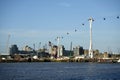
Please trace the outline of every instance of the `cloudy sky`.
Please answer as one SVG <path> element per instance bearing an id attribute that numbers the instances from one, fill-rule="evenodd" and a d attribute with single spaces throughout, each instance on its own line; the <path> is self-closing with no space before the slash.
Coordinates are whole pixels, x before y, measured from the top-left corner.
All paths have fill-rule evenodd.
<path id="1" fill-rule="evenodd" d="M 93 28 L 93 49 L 99 49 L 101 53 L 102 52 L 112 50 L 113 52 L 117 52 L 120 48 L 120 19 L 117 18 L 117 16 L 120 16 L 120 0 L 0 0 L 0 53 L 5 53 L 6 51 L 7 42 L 8 36 L 10 33 L 9 46 L 13 44 L 17 44 L 19 48 L 20 49 L 21 49 L 26 45 L 33 47 L 33 44 L 35 44 L 37 49 L 40 42 L 41 42 L 41 46 L 43 46 L 49 42 L 47 41 L 51 41 L 51 42 L 56 45 L 58 43 L 55 40 L 57 36 L 63 37 L 64 38 L 60 40 L 60 44 L 64 45 L 66 49 L 70 49 L 70 43 L 72 40 L 73 44 L 73 47 L 78 45 L 83 46 L 84 49 L 89 49 L 89 25 L 88 18 L 93 17 L 95 21 L 94 21 L 92 26 Z M 69 35 L 66 35 L 68 31 Z M 106 19 L 104 21 L 103 17 L 104 18 Z M 84 24 L 84 25 L 81 24 L 85 23 Z M 77 30 L 76 32 L 74 31 Z"/>

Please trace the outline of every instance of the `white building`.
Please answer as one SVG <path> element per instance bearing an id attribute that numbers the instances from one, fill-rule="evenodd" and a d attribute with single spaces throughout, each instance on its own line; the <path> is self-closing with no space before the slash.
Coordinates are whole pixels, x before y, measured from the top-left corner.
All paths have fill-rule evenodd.
<path id="1" fill-rule="evenodd" d="M 59 57 L 63 56 L 64 48 L 64 47 L 65 46 L 62 45 L 58 46 L 58 51 L 57 49 L 58 53 L 57 51 L 57 57 Z"/>

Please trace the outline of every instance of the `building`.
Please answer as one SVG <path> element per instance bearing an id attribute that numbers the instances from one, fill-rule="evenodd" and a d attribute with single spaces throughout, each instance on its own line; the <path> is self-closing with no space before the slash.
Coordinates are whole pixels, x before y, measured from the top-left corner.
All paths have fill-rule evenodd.
<path id="1" fill-rule="evenodd" d="M 94 58 L 99 58 L 99 50 L 97 49 L 93 51 L 93 54 Z"/>
<path id="2" fill-rule="evenodd" d="M 52 46 L 50 46 L 49 49 L 49 54 L 54 57 L 62 57 L 64 53 L 65 49 L 63 45 L 58 46 L 54 45 Z"/>
<path id="3" fill-rule="evenodd" d="M 24 49 L 19 51 L 19 55 L 25 55 L 32 56 L 36 55 L 36 51 L 32 48 L 27 45 L 23 48 Z"/>
<path id="4" fill-rule="evenodd" d="M 88 49 L 84 49 L 84 56 L 87 57 L 89 56 L 89 50 Z"/>
<path id="5" fill-rule="evenodd" d="M 10 55 L 18 54 L 19 52 L 17 45 L 12 45 L 10 48 Z"/>
<path id="6" fill-rule="evenodd" d="M 73 56 L 73 51 L 69 50 L 65 50 L 63 54 L 63 56 L 69 57 Z"/>
<path id="7" fill-rule="evenodd" d="M 107 52 L 104 52 L 103 54 L 103 58 L 106 59 L 109 57 Z"/>
<path id="8" fill-rule="evenodd" d="M 59 56 L 62 57 L 65 49 L 63 45 L 61 45 L 57 48 L 59 48 Z"/>
<path id="9" fill-rule="evenodd" d="M 38 58 L 46 58 L 50 57 L 50 54 L 46 52 L 38 52 Z"/>
<path id="10" fill-rule="evenodd" d="M 52 57 L 56 58 L 57 56 L 57 48 L 59 48 L 55 45 L 51 46 L 49 46 L 49 55 Z"/>
<path id="11" fill-rule="evenodd" d="M 84 52 L 83 47 L 79 46 L 75 46 L 77 47 L 73 48 L 73 56 L 77 56 L 84 55 Z"/>
<path id="12" fill-rule="evenodd" d="M 23 48 L 23 51 L 33 51 L 33 49 L 27 45 Z"/>

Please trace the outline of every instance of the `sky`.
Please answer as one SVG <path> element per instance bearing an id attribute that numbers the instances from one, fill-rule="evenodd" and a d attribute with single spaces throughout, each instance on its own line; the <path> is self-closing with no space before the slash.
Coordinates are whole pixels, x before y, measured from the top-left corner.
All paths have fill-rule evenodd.
<path id="1" fill-rule="evenodd" d="M 120 0 L 0 0 L 0 53 L 6 53 L 6 49 L 8 40 L 8 35 L 10 35 L 9 42 L 9 47 L 14 44 L 17 44 L 20 50 L 25 46 L 27 45 L 31 47 L 33 47 L 34 43 L 37 50 L 39 46 L 40 41 L 41 43 L 41 47 L 48 43 L 50 41 L 55 45 L 57 45 L 57 41 L 55 40 L 58 36 L 63 38 L 60 39 L 60 45 L 64 45 L 65 49 L 69 50 L 70 48 L 70 44 L 72 41 L 73 47 L 80 45 L 85 49 L 89 49 L 89 23 L 88 19 L 91 17 L 95 20 L 92 24 L 93 49 L 97 49 L 101 52 L 110 51 L 116 52 L 120 51 L 120 19 L 115 18 L 120 15 Z M 102 19 L 105 18 L 105 20 Z M 81 24 L 85 23 L 84 24 L 84 25 Z M 74 31 L 77 30 L 76 32 Z M 66 34 L 69 33 L 68 35 Z"/>

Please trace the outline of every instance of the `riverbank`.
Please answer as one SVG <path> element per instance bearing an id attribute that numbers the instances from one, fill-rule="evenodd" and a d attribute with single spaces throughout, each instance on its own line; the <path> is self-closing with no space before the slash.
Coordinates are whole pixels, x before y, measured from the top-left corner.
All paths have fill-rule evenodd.
<path id="1" fill-rule="evenodd" d="M 2 60 L 0 60 L 0 63 L 6 63 L 19 62 L 87 62 L 100 63 L 118 63 L 118 59 L 72 59 L 74 58 L 68 59 L 52 59 L 48 58 L 38 59 L 29 58 L 27 59 L 16 59 L 18 60 L 14 59 Z"/>

